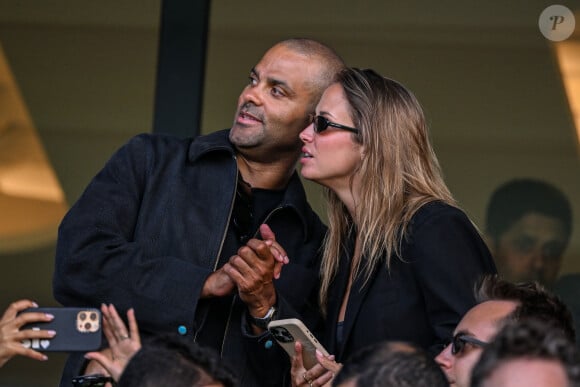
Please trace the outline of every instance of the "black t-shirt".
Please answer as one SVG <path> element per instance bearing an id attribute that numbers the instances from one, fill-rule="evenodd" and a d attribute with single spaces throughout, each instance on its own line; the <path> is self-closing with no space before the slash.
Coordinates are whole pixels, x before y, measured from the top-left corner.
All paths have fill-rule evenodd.
<path id="1" fill-rule="evenodd" d="M 237 254 L 237 250 L 255 235 L 259 238 L 259 227 L 271 211 L 281 204 L 285 190 L 251 189 L 251 196 L 244 191 L 240 185 L 237 191 L 234 207 L 217 267 L 222 267 L 233 255 Z M 217 298 L 217 297 L 200 300 L 195 318 L 197 327 L 202 327 L 197 336 L 197 343 L 207 346 L 219 351 L 221 347 L 225 329 L 231 308 L 240 307 L 232 302 L 235 292 L 231 295 Z"/>

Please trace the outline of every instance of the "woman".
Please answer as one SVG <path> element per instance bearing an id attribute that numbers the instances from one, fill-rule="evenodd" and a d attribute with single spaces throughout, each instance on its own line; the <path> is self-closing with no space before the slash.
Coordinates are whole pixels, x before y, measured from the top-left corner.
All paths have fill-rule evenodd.
<path id="1" fill-rule="evenodd" d="M 326 238 L 321 270 L 320 301 L 326 323 L 321 338 L 327 350 L 340 362 L 359 349 L 382 340 L 408 341 L 437 352 L 449 337 L 460 318 L 475 302 L 472 289 L 476 280 L 484 273 L 495 273 L 495 267 L 488 250 L 475 227 L 457 205 L 443 180 L 439 164 L 429 140 L 423 111 L 414 96 L 401 84 L 381 76 L 372 70 L 346 69 L 323 94 L 311 123 L 299 136 L 304 143 L 301 175 L 324 186 L 328 204 L 329 231 Z M 297 345 L 297 356 L 293 358 L 292 379 L 294 385 L 324 385 L 338 368 L 329 358 L 322 359 L 327 368 L 317 365 L 309 370 L 304 369 L 300 357 L 301 347 Z"/>

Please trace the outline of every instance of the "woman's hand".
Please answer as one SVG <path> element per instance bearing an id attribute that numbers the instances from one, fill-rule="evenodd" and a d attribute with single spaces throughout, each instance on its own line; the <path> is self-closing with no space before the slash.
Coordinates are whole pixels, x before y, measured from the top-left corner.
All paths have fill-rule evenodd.
<path id="1" fill-rule="evenodd" d="M 35 302 L 23 299 L 12 303 L 6 310 L 0 321 L 0 368 L 13 357 L 19 355 L 42 361 L 47 360 L 47 356 L 30 348 L 26 348 L 21 341 L 37 339 L 36 340 L 53 338 L 57 332 L 50 330 L 35 330 L 29 329 L 19 330 L 23 325 L 36 322 L 47 322 L 53 320 L 54 316 L 44 313 L 34 312 L 18 313 L 27 308 L 37 308 L 38 306 Z"/>
<path id="2" fill-rule="evenodd" d="M 260 227 L 260 232 L 261 236 L 264 241 L 270 248 L 271 252 L 275 259 L 276 263 L 274 270 L 274 279 L 279 279 L 283 265 L 289 263 L 289 259 L 286 252 L 282 246 L 276 242 L 276 238 L 274 233 L 271 229 L 267 224 L 262 224 Z"/>
<path id="3" fill-rule="evenodd" d="M 292 358 L 291 378 L 293 387 L 320 387 L 322 386 L 327 387 L 331 386 L 335 375 L 341 368 L 343 365 L 334 361 L 334 355 L 325 356 L 317 350 L 316 356 L 319 363 L 308 370 L 304 367 L 302 353 L 302 345 L 298 340 L 295 344 L 295 354 Z"/>
<path id="4" fill-rule="evenodd" d="M 118 381 L 122 372 L 133 355 L 141 348 L 141 344 L 139 332 L 133 308 L 127 311 L 127 317 L 129 325 L 129 331 L 118 314 L 114 306 L 112 305 L 102 305 L 101 309 L 103 316 L 103 330 L 110 347 L 98 352 L 90 352 L 85 355 L 85 358 L 96 361 L 104 368 L 105 368 L 115 381 Z"/>

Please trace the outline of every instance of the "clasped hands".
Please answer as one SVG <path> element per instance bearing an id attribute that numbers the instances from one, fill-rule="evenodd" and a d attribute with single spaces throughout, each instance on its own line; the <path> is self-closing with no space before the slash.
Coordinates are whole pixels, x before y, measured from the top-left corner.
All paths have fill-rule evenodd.
<path id="1" fill-rule="evenodd" d="M 250 239 L 246 245 L 239 248 L 237 254 L 232 256 L 225 265 L 211 274 L 205 282 L 202 293 L 202 297 L 216 297 L 228 295 L 237 288 L 241 300 L 247 305 L 249 313 L 255 317 L 261 317 L 265 315 L 270 307 L 276 303 L 276 294 L 272 279 L 279 278 L 283 265 L 289 262 L 286 252 L 276 241 L 275 235 L 268 225 L 262 224 L 260 228 L 261 239 Z"/>

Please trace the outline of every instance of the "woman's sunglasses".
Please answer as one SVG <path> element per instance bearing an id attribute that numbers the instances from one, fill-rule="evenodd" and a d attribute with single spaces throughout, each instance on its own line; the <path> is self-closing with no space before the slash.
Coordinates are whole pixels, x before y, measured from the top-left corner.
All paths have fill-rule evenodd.
<path id="1" fill-rule="evenodd" d="M 454 356 L 459 355 L 464 351 L 466 344 L 470 344 L 482 348 L 486 347 L 489 344 L 473 337 L 462 333 L 459 333 L 454 336 L 451 341 L 451 352 Z"/>
<path id="2" fill-rule="evenodd" d="M 346 126 L 332 122 L 328 120 L 324 117 L 319 115 L 314 115 L 310 114 L 310 120 L 313 124 L 314 131 L 317 133 L 320 133 L 326 130 L 329 126 L 340 129 L 349 131 L 354 133 L 358 133 L 359 131 L 358 129 Z"/>

